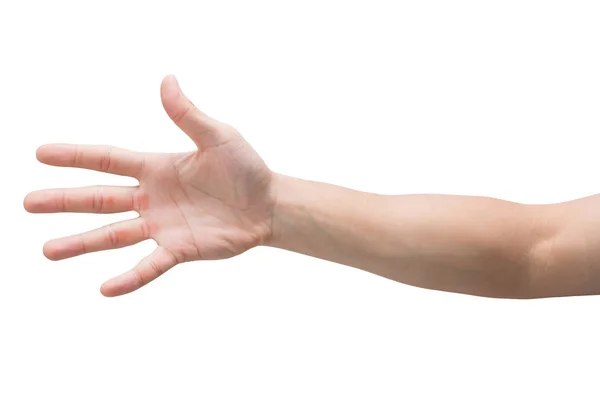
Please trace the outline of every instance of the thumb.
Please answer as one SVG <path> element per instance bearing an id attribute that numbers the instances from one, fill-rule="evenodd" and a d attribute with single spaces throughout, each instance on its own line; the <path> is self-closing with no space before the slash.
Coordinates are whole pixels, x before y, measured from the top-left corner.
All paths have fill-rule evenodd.
<path id="1" fill-rule="evenodd" d="M 215 146 L 227 140 L 226 134 L 227 132 L 226 125 L 210 117 L 196 108 L 192 102 L 184 95 L 176 79 L 172 74 L 163 79 L 161 86 L 161 100 L 165 110 L 174 123 L 190 137 L 200 149 Z"/>

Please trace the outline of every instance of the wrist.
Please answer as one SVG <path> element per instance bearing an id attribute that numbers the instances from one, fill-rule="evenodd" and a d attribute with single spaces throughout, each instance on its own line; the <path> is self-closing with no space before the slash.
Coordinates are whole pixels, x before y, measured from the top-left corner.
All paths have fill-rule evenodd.
<path id="1" fill-rule="evenodd" d="M 269 238 L 264 244 L 265 246 L 274 247 L 281 247 L 284 235 L 284 221 L 286 218 L 286 214 L 287 200 L 289 195 L 289 191 L 292 190 L 292 182 L 293 178 L 277 173 L 273 173 L 271 184 L 270 193 L 272 206 L 271 219 L 271 230 Z"/>

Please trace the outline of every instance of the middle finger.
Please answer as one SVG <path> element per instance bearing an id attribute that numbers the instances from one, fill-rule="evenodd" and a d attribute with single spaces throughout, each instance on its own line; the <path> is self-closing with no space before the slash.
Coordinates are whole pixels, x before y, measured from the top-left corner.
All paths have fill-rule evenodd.
<path id="1" fill-rule="evenodd" d="M 68 212 L 91 213 L 117 213 L 138 210 L 142 199 L 142 195 L 138 187 L 98 186 L 92 186 L 88 187 L 59 189 L 48 189 L 32 192 L 27 195 L 24 201 L 24 205 L 26 210 L 33 213 L 49 213 Z"/>

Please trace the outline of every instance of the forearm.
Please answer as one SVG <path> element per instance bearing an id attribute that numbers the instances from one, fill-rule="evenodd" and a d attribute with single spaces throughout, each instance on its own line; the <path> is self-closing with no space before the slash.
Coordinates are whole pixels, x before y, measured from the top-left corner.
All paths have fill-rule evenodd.
<path id="1" fill-rule="evenodd" d="M 277 205 L 274 218 L 273 237 L 270 245 L 355 267 L 404 283 L 425 288 L 493 297 L 526 298 L 573 294 L 583 294 L 585 284 L 577 270 L 568 271 L 561 266 L 550 266 L 547 247 L 558 235 L 561 220 L 550 215 L 554 209 L 550 206 L 526 205 L 483 197 L 440 195 L 411 195 L 389 196 L 364 193 L 332 185 L 296 179 L 279 175 L 275 179 Z M 566 287 L 562 284 L 565 278 L 571 279 Z"/>

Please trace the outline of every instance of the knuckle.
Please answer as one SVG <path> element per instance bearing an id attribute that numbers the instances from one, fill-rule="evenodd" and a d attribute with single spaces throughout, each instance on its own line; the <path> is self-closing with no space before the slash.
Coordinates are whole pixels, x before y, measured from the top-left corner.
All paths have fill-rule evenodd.
<path id="1" fill-rule="evenodd" d="M 79 250 L 80 254 L 85 254 L 89 252 L 87 247 L 85 237 L 84 239 L 83 235 L 80 235 L 79 238 Z"/>
<path id="2" fill-rule="evenodd" d="M 99 164 L 99 170 L 103 172 L 109 172 L 111 169 L 112 161 L 112 157 L 113 147 L 111 146 L 107 146 L 104 152 L 100 157 Z"/>
<path id="3" fill-rule="evenodd" d="M 147 168 L 146 164 L 147 162 L 147 155 L 142 153 L 137 163 L 137 170 L 135 174 L 135 176 L 139 178 L 140 177 L 144 174 L 144 172 Z"/>
<path id="4" fill-rule="evenodd" d="M 149 223 L 146 220 L 142 219 L 141 222 L 140 227 L 141 237 L 145 239 L 151 237 L 151 231 Z"/>
<path id="5" fill-rule="evenodd" d="M 177 255 L 175 251 L 166 248 L 164 249 L 170 260 L 171 264 L 174 265 L 180 264 L 184 258 L 180 256 Z"/>
<path id="6" fill-rule="evenodd" d="M 118 247 L 120 244 L 120 240 L 116 230 L 114 226 L 109 224 L 106 228 L 106 241 L 113 247 Z"/>
<path id="7" fill-rule="evenodd" d="M 153 275 L 157 276 L 155 277 L 161 276 L 165 272 L 162 266 L 152 259 L 149 259 L 148 261 L 148 265 L 151 270 L 153 271 Z"/>
<path id="8" fill-rule="evenodd" d="M 174 122 L 177 123 L 183 120 L 189 113 L 193 106 L 189 105 L 184 107 L 173 112 L 171 117 Z"/>
<path id="9" fill-rule="evenodd" d="M 148 198 L 147 194 L 143 192 L 144 191 L 138 188 L 135 192 L 132 197 L 132 207 L 133 211 L 135 211 L 139 213 L 145 211 L 148 207 Z"/>
<path id="10" fill-rule="evenodd" d="M 68 208 L 67 202 L 68 202 L 65 190 L 61 190 L 59 196 L 57 196 L 57 209 L 62 212 L 66 212 Z"/>
<path id="11" fill-rule="evenodd" d="M 102 212 L 104 208 L 104 199 L 102 194 L 99 188 L 98 188 L 96 189 L 95 189 L 93 194 L 92 197 L 92 210 L 95 212 Z"/>
<path id="12" fill-rule="evenodd" d="M 148 282 L 149 284 L 149 280 L 144 278 L 144 274 L 140 272 L 140 270 L 139 266 L 133 269 L 133 270 L 139 282 L 139 285 L 140 287 L 146 285 Z"/>
<path id="13" fill-rule="evenodd" d="M 72 167 L 76 167 L 80 165 L 81 165 L 81 161 L 83 156 L 83 152 L 79 146 L 76 146 L 73 151 L 72 155 L 72 159 L 70 161 L 70 166 Z"/>

